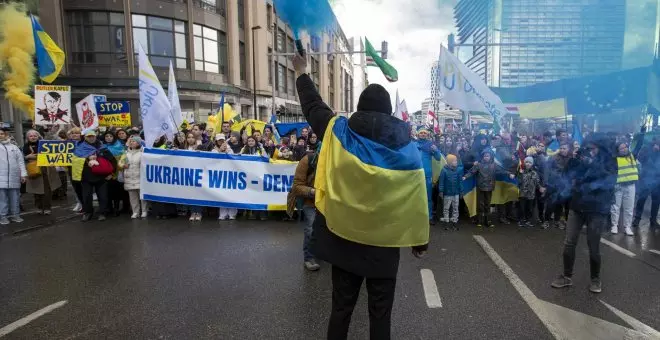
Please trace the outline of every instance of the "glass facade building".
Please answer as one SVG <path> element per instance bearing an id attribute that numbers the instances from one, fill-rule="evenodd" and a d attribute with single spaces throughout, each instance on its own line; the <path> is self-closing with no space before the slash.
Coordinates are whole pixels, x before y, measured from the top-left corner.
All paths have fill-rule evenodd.
<path id="1" fill-rule="evenodd" d="M 474 44 L 459 48 L 458 54 L 462 61 L 484 79 L 489 86 L 504 87 L 523 86 L 566 78 L 610 72 L 620 70 L 622 66 L 626 12 L 626 0 L 460 0 L 454 9 L 457 31 L 457 44 Z"/>

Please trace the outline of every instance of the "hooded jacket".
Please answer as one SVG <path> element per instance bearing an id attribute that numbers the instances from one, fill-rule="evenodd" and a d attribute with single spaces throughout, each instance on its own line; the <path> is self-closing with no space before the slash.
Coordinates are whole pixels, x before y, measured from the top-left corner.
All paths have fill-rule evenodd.
<path id="1" fill-rule="evenodd" d="M 440 174 L 440 177 L 438 182 L 439 188 L 439 192 L 446 196 L 453 196 L 460 195 L 461 191 L 461 178 L 463 174 L 462 166 L 458 166 L 455 168 L 453 168 L 449 165 L 445 165 Z"/>
<path id="2" fill-rule="evenodd" d="M 317 211 L 313 226 L 314 231 L 310 246 L 313 253 L 316 257 L 357 275 L 369 278 L 395 278 L 398 271 L 400 249 L 391 247 L 379 247 L 361 244 L 347 240 L 336 235 L 328 229 L 325 216 Z M 359 135 L 391 148 L 400 148 L 411 142 L 408 124 L 391 115 L 392 110 L 389 95 L 381 86 L 373 84 L 366 88 L 361 95 L 358 105 L 358 111 L 353 114 L 348 121 L 349 128 Z M 335 114 L 323 101 L 310 77 L 305 74 L 297 78 L 297 89 L 303 113 L 320 140 L 324 138 L 328 124 Z M 416 248 L 423 251 L 428 246 L 421 246 Z"/>
<path id="3" fill-rule="evenodd" d="M 586 158 L 577 160 L 575 165 L 572 189 L 571 209 L 580 212 L 607 215 L 610 213 L 610 208 L 614 198 L 614 191 L 617 178 L 617 167 L 616 160 L 611 149 L 611 144 L 608 139 L 603 136 L 596 135 L 584 145 L 593 144 L 599 149 L 598 155 L 594 158 Z"/>
<path id="4" fill-rule="evenodd" d="M 469 178 L 474 175 L 477 175 L 477 186 L 478 190 L 483 191 L 493 191 L 495 186 L 496 178 L 497 174 L 509 174 L 499 166 L 495 164 L 493 152 L 489 148 L 485 148 L 481 155 L 481 161 L 476 165 L 472 167 L 465 177 Z M 487 153 L 491 155 L 491 159 L 487 164 L 483 160 L 483 156 Z"/>
<path id="5" fill-rule="evenodd" d="M 0 141 L 0 189 L 19 189 L 21 186 L 21 177 L 27 177 L 27 172 L 22 151 L 7 138 L 6 140 Z"/>

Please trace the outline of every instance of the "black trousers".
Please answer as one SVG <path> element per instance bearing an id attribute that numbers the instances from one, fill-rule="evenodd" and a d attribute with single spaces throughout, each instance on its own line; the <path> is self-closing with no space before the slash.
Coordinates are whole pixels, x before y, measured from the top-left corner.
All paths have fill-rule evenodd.
<path id="1" fill-rule="evenodd" d="M 86 214 L 94 214 L 93 201 L 93 194 L 96 190 L 96 192 L 99 204 L 99 214 L 108 214 L 108 202 L 109 202 L 107 181 L 102 180 L 100 181 L 92 182 L 88 182 L 84 181 L 80 182 L 82 186 L 83 206 L 83 212 Z"/>
<path id="2" fill-rule="evenodd" d="M 327 336 L 327 340 L 343 340 L 347 339 L 352 314 L 356 303 L 358 299 L 361 286 L 365 278 L 344 270 L 336 266 L 332 266 L 332 275 L 333 290 L 332 297 L 332 310 L 329 323 Z M 384 279 L 378 279 L 366 278 L 366 286 L 368 294 L 368 306 L 370 325 L 370 340 L 389 340 L 391 328 L 391 314 L 394 301 L 396 278 Z"/>
<path id="3" fill-rule="evenodd" d="M 637 196 L 637 200 L 635 208 L 635 219 L 639 221 L 644 213 L 644 207 L 646 203 L 647 198 L 651 195 L 651 203 L 650 222 L 651 226 L 656 225 L 657 218 L 660 205 L 660 184 L 653 187 L 642 185 L 638 183 L 637 189 L 639 190 Z"/>
<path id="4" fill-rule="evenodd" d="M 521 197 L 519 200 L 520 212 L 520 220 L 528 222 L 532 220 L 534 207 L 534 199 L 530 199 Z"/>
<path id="5" fill-rule="evenodd" d="M 564 270 L 564 276 L 568 277 L 572 277 L 575 259 L 576 248 L 583 225 L 587 225 L 587 243 L 589 251 L 590 263 L 590 273 L 592 279 L 600 278 L 601 256 L 599 248 L 602 230 L 607 224 L 607 215 L 591 213 L 578 212 L 570 210 L 565 236 L 563 256 Z"/>
<path id="6" fill-rule="evenodd" d="M 545 216 L 546 199 L 545 195 L 543 195 L 538 191 L 537 190 L 536 197 L 536 201 L 538 213 L 538 217 L 540 222 L 544 222 L 545 220 Z"/>
<path id="7" fill-rule="evenodd" d="M 479 220 L 478 223 L 484 223 L 488 226 L 488 217 L 490 213 L 490 207 L 492 196 L 492 191 L 484 191 L 478 190 L 477 194 L 478 216 Z"/>
<path id="8" fill-rule="evenodd" d="M 545 221 L 550 222 L 552 219 L 551 215 L 554 215 L 554 221 L 556 222 L 560 221 L 563 212 L 564 219 L 568 220 L 569 212 L 570 200 L 563 199 L 561 200 L 546 199 Z"/>

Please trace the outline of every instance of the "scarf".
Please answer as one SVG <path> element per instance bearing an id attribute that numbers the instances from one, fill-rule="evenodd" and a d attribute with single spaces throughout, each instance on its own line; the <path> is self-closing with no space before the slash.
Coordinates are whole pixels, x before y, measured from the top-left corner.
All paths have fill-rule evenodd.
<path id="1" fill-rule="evenodd" d="M 105 144 L 105 145 L 114 157 L 119 156 L 124 153 L 125 149 L 124 144 L 123 144 L 118 140 L 117 140 L 110 144 Z"/>
<path id="2" fill-rule="evenodd" d="M 102 144 L 97 141 L 95 146 L 86 142 L 81 142 L 76 145 L 73 152 L 76 157 L 82 158 L 86 158 L 103 150 L 107 149 L 105 145 Z"/>

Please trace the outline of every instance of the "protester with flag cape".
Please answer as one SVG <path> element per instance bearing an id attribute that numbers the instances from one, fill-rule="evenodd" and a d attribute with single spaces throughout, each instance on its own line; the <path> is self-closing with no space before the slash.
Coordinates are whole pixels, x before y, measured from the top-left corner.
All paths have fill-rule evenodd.
<path id="1" fill-rule="evenodd" d="M 331 339 L 347 339 L 350 320 L 364 278 L 369 294 L 370 338 L 390 340 L 391 318 L 399 259 L 399 248 L 412 246 L 414 256 L 421 257 L 427 248 L 429 236 L 429 220 L 425 178 L 420 155 L 410 138 L 408 124 L 392 116 L 392 108 L 389 94 L 381 85 L 371 84 L 361 93 L 356 112 L 349 118 L 337 117 L 329 106 L 323 102 L 310 76 L 306 74 L 307 57 L 304 53 L 294 55 L 293 64 L 297 74 L 297 89 L 303 113 L 314 131 L 323 142 L 319 156 L 314 187 L 317 212 L 313 225 L 312 254 L 332 265 L 333 299 L 327 337 Z"/>
<path id="2" fill-rule="evenodd" d="M 426 183 L 427 197 L 428 206 L 430 221 L 431 224 L 435 224 L 432 215 L 433 215 L 432 202 L 433 182 L 438 180 L 434 175 L 433 168 L 433 160 L 440 162 L 443 158 L 443 157 L 440 151 L 430 138 L 430 130 L 423 126 L 417 130 L 418 139 L 416 143 L 417 148 L 421 154 L 422 162 L 424 170 Z M 442 166 L 438 167 L 441 171 Z M 437 171 L 437 175 L 439 176 L 439 171 Z"/>

